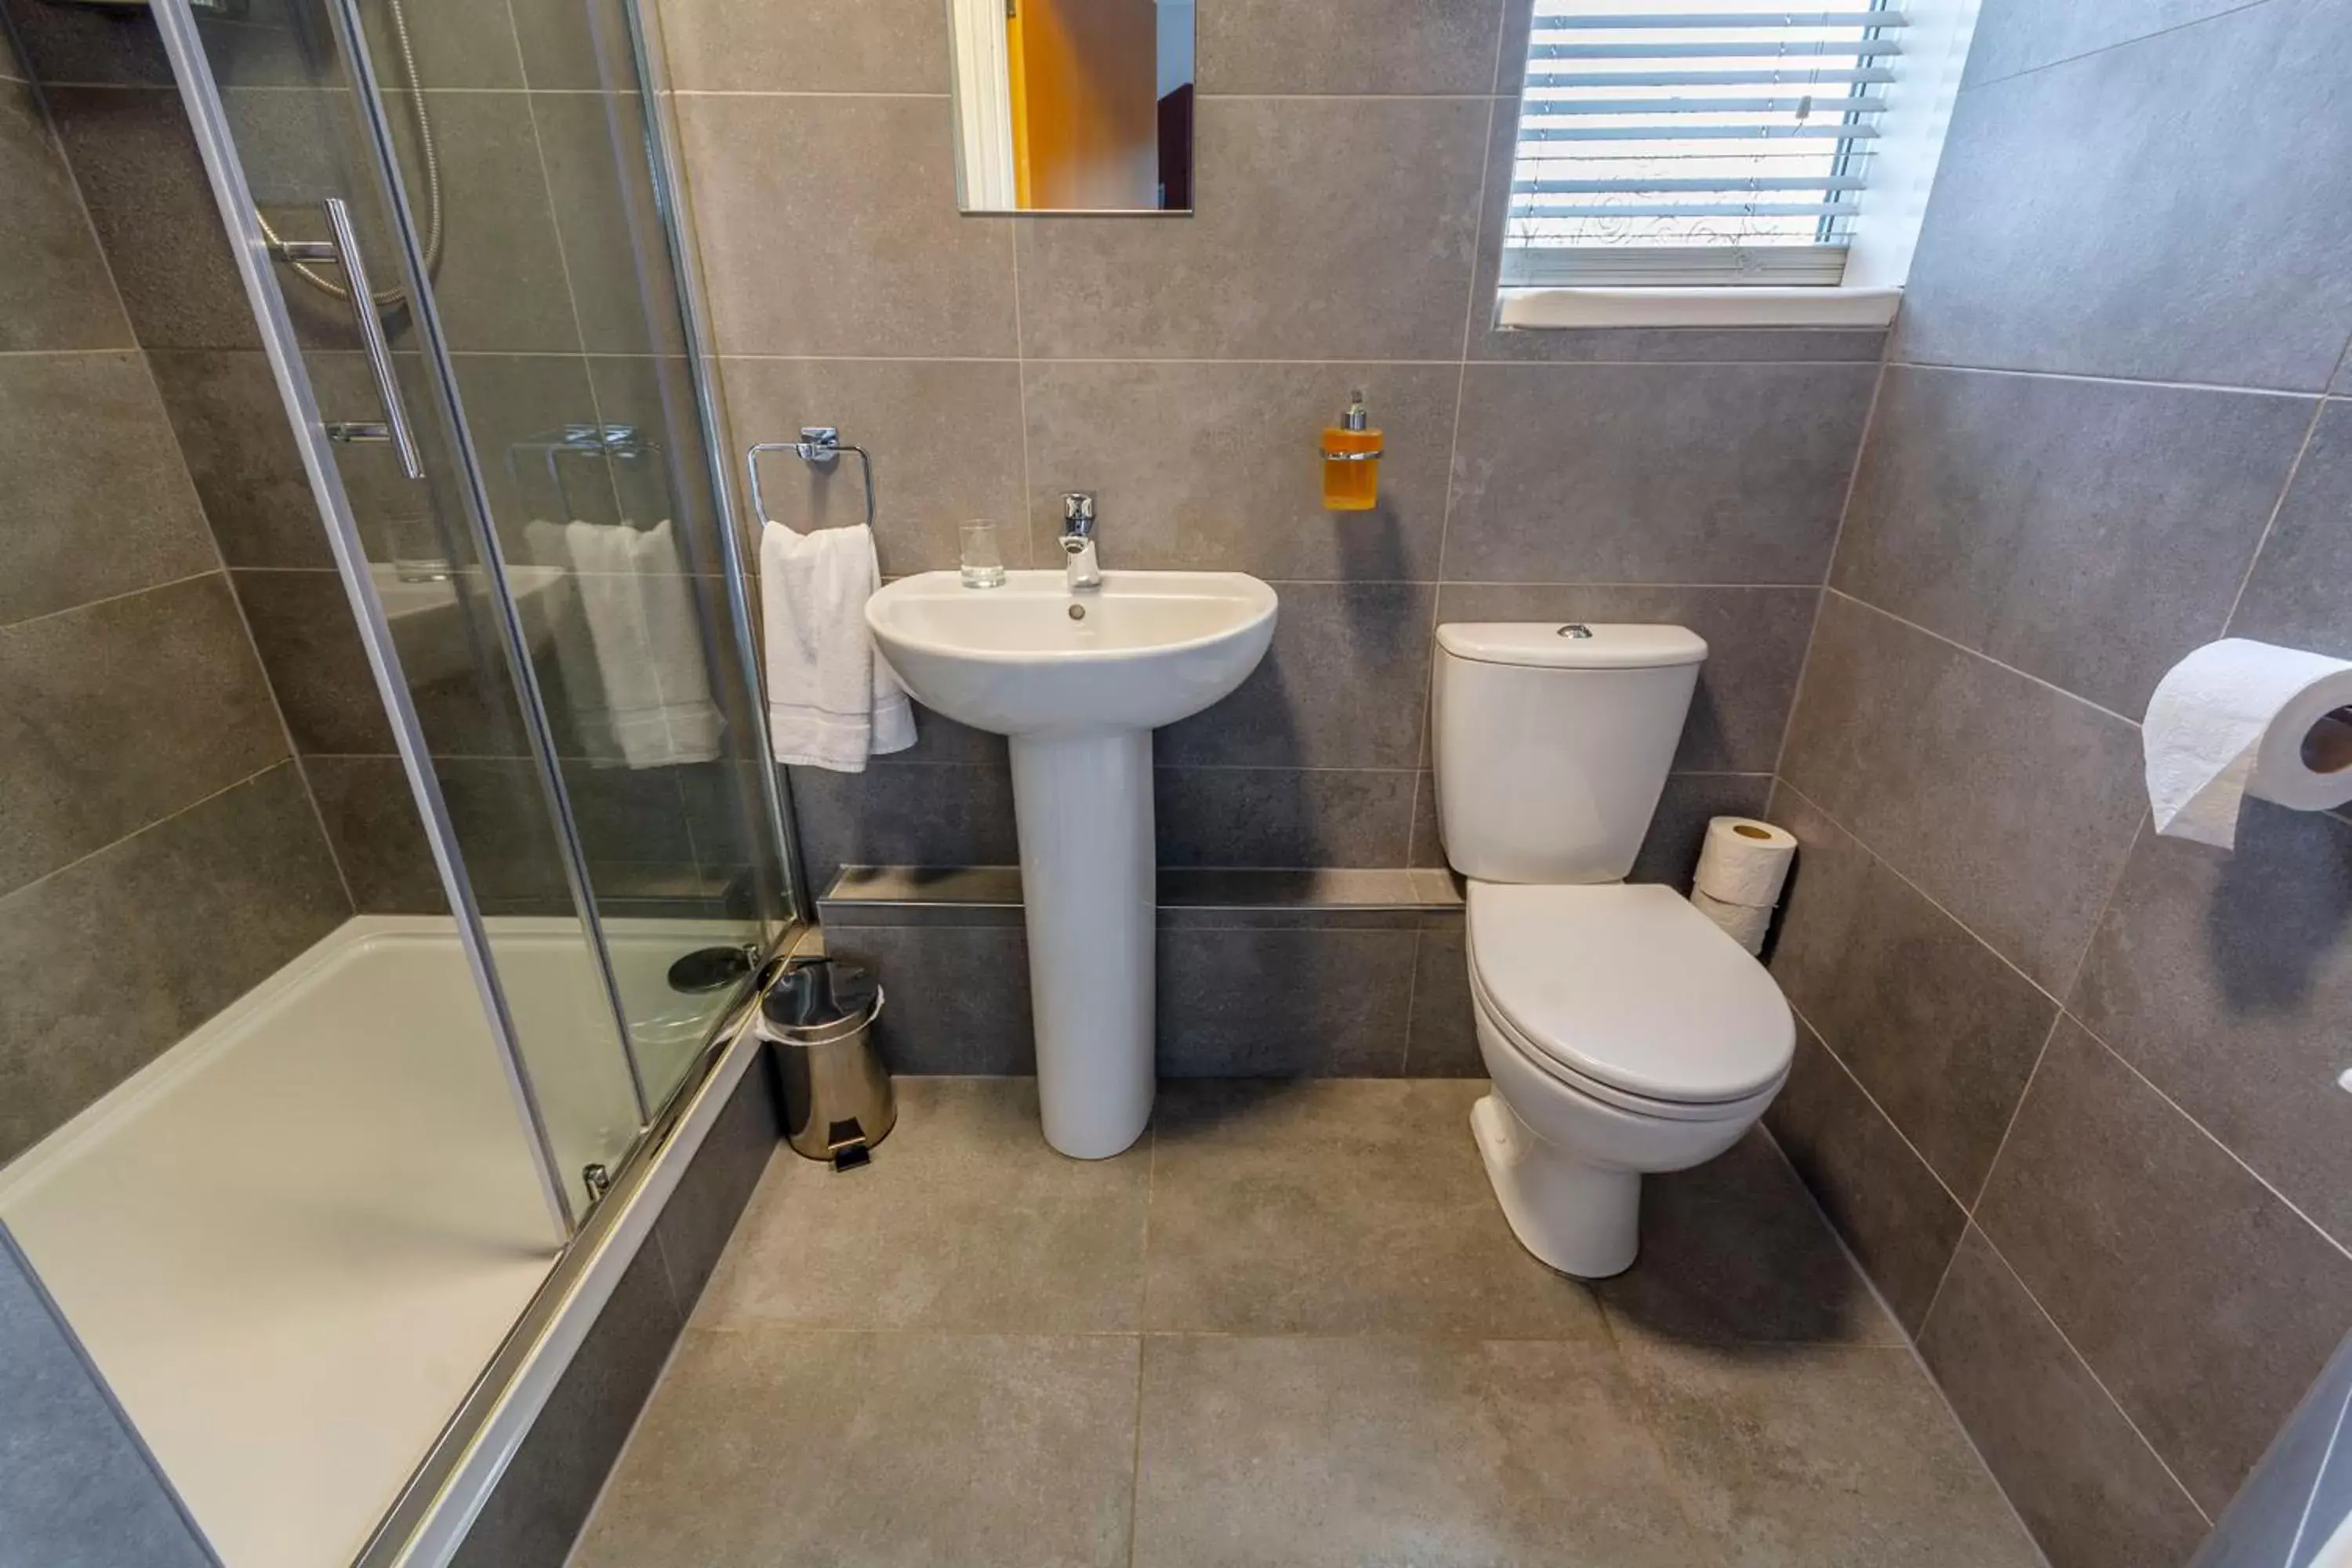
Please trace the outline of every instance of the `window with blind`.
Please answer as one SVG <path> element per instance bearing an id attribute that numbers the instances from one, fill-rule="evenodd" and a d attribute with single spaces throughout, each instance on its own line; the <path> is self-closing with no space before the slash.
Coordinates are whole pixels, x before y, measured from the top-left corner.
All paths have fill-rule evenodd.
<path id="1" fill-rule="evenodd" d="M 1870 198 L 1874 149 L 1901 62 L 1906 16 L 1886 0 L 1857 0 L 1827 9 L 1797 10 L 1745 0 L 1535 0 L 1500 277 L 1504 287 L 1838 286 L 1843 279 L 1854 222 Z"/>

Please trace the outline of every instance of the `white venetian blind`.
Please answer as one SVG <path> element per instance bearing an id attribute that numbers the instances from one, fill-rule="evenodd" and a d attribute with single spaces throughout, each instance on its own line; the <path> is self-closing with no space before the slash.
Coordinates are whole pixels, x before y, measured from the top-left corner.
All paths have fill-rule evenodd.
<path id="1" fill-rule="evenodd" d="M 1842 279 L 1852 223 L 1866 194 L 1872 145 L 1901 50 L 1902 13 L 1877 0 L 1808 11 L 1741 0 L 1536 0 L 1511 186 L 1501 282 L 1506 286 L 1836 285 Z"/>

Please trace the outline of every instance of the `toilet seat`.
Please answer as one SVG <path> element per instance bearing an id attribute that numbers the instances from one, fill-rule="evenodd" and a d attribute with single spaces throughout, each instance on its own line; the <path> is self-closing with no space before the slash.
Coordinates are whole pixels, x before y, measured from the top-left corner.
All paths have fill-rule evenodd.
<path id="1" fill-rule="evenodd" d="M 1784 1082 L 1794 1051 L 1794 1021 L 1776 984 L 1757 961 L 1673 890 L 1658 885 L 1508 885 L 1472 881 L 1467 900 L 1469 966 L 1475 1002 L 1492 1025 L 1535 1067 L 1565 1086 L 1630 1111 L 1676 1121 L 1715 1120 L 1748 1114 Z"/>

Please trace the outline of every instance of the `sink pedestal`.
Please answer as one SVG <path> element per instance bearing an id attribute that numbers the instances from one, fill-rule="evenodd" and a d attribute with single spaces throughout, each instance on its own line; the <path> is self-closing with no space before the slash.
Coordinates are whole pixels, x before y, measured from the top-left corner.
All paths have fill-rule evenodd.
<path id="1" fill-rule="evenodd" d="M 1012 735 L 1010 745 L 1024 902 L 1042 1120 L 1047 1142 L 1062 1153 L 1088 1160 L 1116 1156 L 1138 1140 L 1149 1118 L 1154 1095 L 1155 878 L 1151 734 L 1149 729 Z"/>

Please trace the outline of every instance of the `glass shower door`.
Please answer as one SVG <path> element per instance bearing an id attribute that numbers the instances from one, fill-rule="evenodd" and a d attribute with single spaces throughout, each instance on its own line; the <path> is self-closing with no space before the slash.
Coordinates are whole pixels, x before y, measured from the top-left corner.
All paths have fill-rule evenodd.
<path id="1" fill-rule="evenodd" d="M 212 174 L 242 186 L 224 205 L 247 226 L 230 239 L 260 264 L 264 342 L 293 407 L 350 610 L 386 722 L 352 723 L 317 740 L 333 751 L 305 760 L 322 781 L 354 863 L 391 857 L 393 844 L 432 843 L 438 865 L 389 868 L 352 889 L 362 914 L 453 916 L 481 963 L 480 989 L 521 1059 L 517 1095 L 544 1150 L 565 1228 L 573 1228 L 650 1119 L 649 1094 L 620 1035 L 618 1000 L 595 929 L 594 910 L 532 668 L 573 588 L 565 573 L 509 565 L 495 549 L 431 279 L 463 277 L 454 315 L 495 334 L 512 331 L 467 298 L 498 255 L 450 222 L 460 188 L 445 162 L 478 132 L 422 93 L 373 90 L 358 13 L 297 5 L 271 20 L 201 23 L 202 51 L 185 65 L 205 75 L 217 97 Z M 433 56 L 398 4 L 373 7 L 404 67 Z M 331 616 L 312 608 L 323 629 L 302 674 L 326 682 Z M 404 187 L 413 166 L 421 195 L 412 216 Z"/>

